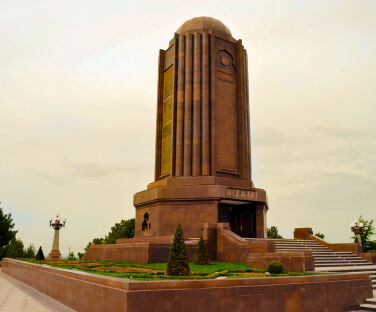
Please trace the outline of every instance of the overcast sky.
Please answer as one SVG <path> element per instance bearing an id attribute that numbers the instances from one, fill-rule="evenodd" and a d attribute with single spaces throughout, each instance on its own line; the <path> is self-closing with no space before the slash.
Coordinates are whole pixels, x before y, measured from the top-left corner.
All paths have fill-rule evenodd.
<path id="1" fill-rule="evenodd" d="M 92 238 L 104 236 L 115 222 L 134 217 L 133 194 L 143 189 L 153 180 L 158 50 L 167 48 L 169 40 L 184 21 L 196 16 L 210 16 L 220 19 L 244 45 L 248 52 L 251 122 L 253 181 L 257 187 L 266 189 L 269 199 L 268 225 L 277 225 L 283 236 L 292 238 L 294 227 L 310 227 L 325 234 L 330 242 L 350 242 L 349 223 L 361 214 L 368 219 L 376 217 L 376 1 L 290 1 L 92 1 L 35 1 L 1 0 L 0 9 L 0 200 L 5 211 L 12 213 L 20 238 L 27 244 L 42 245 L 46 255 L 51 249 L 53 233 L 47 222 L 57 211 L 68 220 L 60 235 L 62 253 L 81 251 Z"/>

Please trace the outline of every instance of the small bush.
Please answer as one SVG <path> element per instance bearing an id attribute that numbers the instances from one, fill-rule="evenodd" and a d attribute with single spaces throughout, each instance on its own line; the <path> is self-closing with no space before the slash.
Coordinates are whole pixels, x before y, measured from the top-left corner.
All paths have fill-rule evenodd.
<path id="1" fill-rule="evenodd" d="M 68 260 L 77 260 L 76 257 L 75 257 L 73 252 L 70 252 L 68 256 Z"/>
<path id="2" fill-rule="evenodd" d="M 315 233 L 315 236 L 320 238 L 323 239 L 325 238 L 325 235 L 322 233 L 319 232 Z"/>
<path id="3" fill-rule="evenodd" d="M 208 252 L 201 232 L 200 240 L 199 241 L 193 257 L 193 262 L 196 264 L 202 265 L 206 265 L 210 263 Z"/>
<path id="4" fill-rule="evenodd" d="M 175 232 L 174 239 L 170 252 L 167 267 L 167 274 L 173 276 L 186 276 L 190 275 L 190 270 L 185 248 L 183 232 L 180 223 L 179 223 L 177 227 Z"/>
<path id="5" fill-rule="evenodd" d="M 282 263 L 278 261 L 271 261 L 267 266 L 267 271 L 271 274 L 279 274 L 283 273 L 284 269 L 284 267 Z"/>
<path id="6" fill-rule="evenodd" d="M 36 260 L 43 260 L 41 261 L 45 260 L 44 254 L 43 253 L 41 245 L 38 251 L 36 256 Z"/>

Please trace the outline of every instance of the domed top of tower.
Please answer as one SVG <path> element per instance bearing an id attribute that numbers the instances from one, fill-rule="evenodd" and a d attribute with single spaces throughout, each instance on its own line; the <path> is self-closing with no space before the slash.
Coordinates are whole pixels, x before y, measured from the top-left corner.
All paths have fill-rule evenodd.
<path id="1" fill-rule="evenodd" d="M 189 20 L 184 23 L 176 32 L 176 33 L 180 35 L 186 33 L 190 33 L 198 31 L 206 31 L 213 30 L 216 32 L 224 34 L 231 37 L 232 35 L 230 31 L 222 22 L 217 19 L 211 17 L 207 17 L 201 16 L 203 17 L 196 17 Z"/>

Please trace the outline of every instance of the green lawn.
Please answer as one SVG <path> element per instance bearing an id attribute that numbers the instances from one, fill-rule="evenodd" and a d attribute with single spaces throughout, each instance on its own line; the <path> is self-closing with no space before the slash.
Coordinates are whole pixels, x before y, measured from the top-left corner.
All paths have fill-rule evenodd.
<path id="1" fill-rule="evenodd" d="M 167 263 L 141 263 L 125 262 L 103 261 L 64 260 L 47 260 L 43 261 L 19 259 L 24 261 L 72 270 L 78 270 L 103 275 L 124 278 L 135 280 L 166 280 L 179 279 L 183 280 L 190 279 L 211 279 L 220 277 L 223 278 L 247 278 L 264 277 L 287 276 L 312 275 L 313 273 L 284 272 L 283 274 L 275 275 L 267 273 L 262 269 L 248 267 L 245 263 L 227 262 L 212 261 L 209 265 L 198 265 L 190 263 L 191 276 L 170 276 L 166 275 L 166 271 Z"/>

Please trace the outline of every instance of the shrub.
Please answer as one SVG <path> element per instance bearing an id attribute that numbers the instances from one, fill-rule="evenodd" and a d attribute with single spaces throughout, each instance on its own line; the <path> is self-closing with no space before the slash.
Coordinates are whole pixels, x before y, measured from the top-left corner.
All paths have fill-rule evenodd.
<path id="1" fill-rule="evenodd" d="M 315 236 L 320 238 L 323 239 L 325 238 L 325 235 L 322 233 L 319 232 L 315 233 Z"/>
<path id="2" fill-rule="evenodd" d="M 279 274 L 283 273 L 284 269 L 284 267 L 282 263 L 278 261 L 271 261 L 267 266 L 267 271 L 271 274 Z"/>
<path id="3" fill-rule="evenodd" d="M 267 237 L 270 238 L 276 239 L 280 239 L 284 238 L 278 233 L 278 228 L 275 226 L 271 226 L 271 227 L 267 229 Z"/>
<path id="4" fill-rule="evenodd" d="M 36 256 L 36 260 L 43 260 L 41 261 L 45 260 L 44 254 L 43 253 L 41 245 L 38 251 Z"/>
<path id="5" fill-rule="evenodd" d="M 76 257 L 75 257 L 73 252 L 70 252 L 68 256 L 68 260 L 77 260 Z"/>
<path id="6" fill-rule="evenodd" d="M 184 242 L 184 238 L 182 228 L 179 222 L 176 229 L 172 246 L 170 252 L 167 267 L 167 274 L 174 276 L 186 276 L 190 275 L 190 270 L 185 247 Z"/>
<path id="7" fill-rule="evenodd" d="M 78 252 L 77 255 L 79 259 L 80 261 L 84 255 L 84 253 Z"/>
<path id="8" fill-rule="evenodd" d="M 201 233 L 199 241 L 193 257 L 193 261 L 195 264 L 206 265 L 210 263 L 208 252 L 203 238 L 202 233 Z"/>

